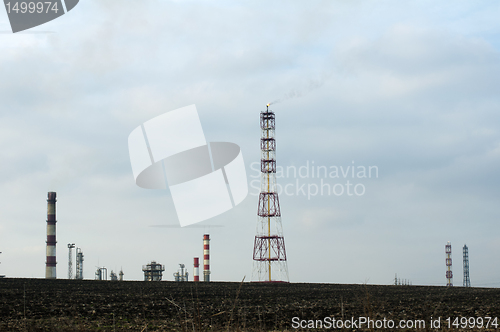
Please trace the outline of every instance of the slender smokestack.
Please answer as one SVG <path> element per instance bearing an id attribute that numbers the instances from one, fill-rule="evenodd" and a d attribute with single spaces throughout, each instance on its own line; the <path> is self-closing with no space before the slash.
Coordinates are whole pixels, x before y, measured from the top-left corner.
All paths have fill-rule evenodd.
<path id="1" fill-rule="evenodd" d="M 196 257 L 194 259 L 194 271 L 193 275 L 194 279 L 195 282 L 199 282 L 199 259 L 200 258 Z"/>
<path id="2" fill-rule="evenodd" d="M 204 281 L 209 283 L 210 279 L 210 266 L 209 268 L 210 262 L 210 254 L 209 243 L 210 239 L 209 234 L 205 234 L 203 244 L 204 242 Z"/>
<path id="3" fill-rule="evenodd" d="M 49 192 L 47 202 L 48 202 L 47 211 L 47 230 L 46 253 L 46 279 L 56 279 L 56 220 L 56 192 Z"/>

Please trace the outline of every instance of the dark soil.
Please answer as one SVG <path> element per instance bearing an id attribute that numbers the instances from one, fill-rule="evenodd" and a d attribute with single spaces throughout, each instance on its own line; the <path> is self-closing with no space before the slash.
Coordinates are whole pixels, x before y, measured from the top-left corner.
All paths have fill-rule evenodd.
<path id="1" fill-rule="evenodd" d="M 235 283 L 229 282 L 193 283 L 123 281 L 16 279 L 0 279 L 0 331 L 220 331 L 245 331 L 294 330 L 293 316 L 303 320 L 322 320 L 326 317 L 347 320 L 369 317 L 373 320 L 393 320 L 397 325 L 400 320 L 425 320 L 425 328 L 399 329 L 397 331 L 458 331 L 500 331 L 500 289 L 422 286 L 396 286 L 280 283 Z M 498 328 L 491 326 L 487 329 L 448 327 L 445 321 L 450 316 L 452 321 L 457 317 L 497 317 Z M 344 329 L 352 331 L 396 330 L 372 327 Z M 441 328 L 431 328 L 429 324 L 430 318 L 435 319 L 441 317 Z"/>

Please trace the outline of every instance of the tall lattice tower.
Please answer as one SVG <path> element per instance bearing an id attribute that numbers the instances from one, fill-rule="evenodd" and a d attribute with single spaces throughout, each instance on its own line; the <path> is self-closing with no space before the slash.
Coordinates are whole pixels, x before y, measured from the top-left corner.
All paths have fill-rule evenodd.
<path id="1" fill-rule="evenodd" d="M 73 266 L 72 253 L 72 249 L 76 248 L 74 243 L 72 244 L 68 244 L 69 253 L 68 254 L 68 279 L 73 279 Z"/>
<path id="2" fill-rule="evenodd" d="M 445 252 L 447 257 L 446 260 L 447 272 L 446 270 L 447 286 L 453 286 L 453 282 L 452 265 L 452 261 L 451 254 L 452 250 L 451 247 L 451 243 L 448 241 L 445 247 Z"/>
<path id="3" fill-rule="evenodd" d="M 261 184 L 258 207 L 258 213 L 257 234 L 254 241 L 253 259 L 254 261 L 253 276 L 253 280 L 272 282 L 289 282 L 285 245 L 282 227 L 280 207 L 277 190 L 276 175 L 276 152 L 275 129 L 275 113 L 269 110 L 269 103 L 265 112 L 260 112 L 261 141 L 260 139 L 261 155 Z"/>
<path id="4" fill-rule="evenodd" d="M 83 279 L 83 266 L 84 256 L 82 251 L 81 248 L 76 248 L 76 272 L 75 279 Z"/>
<path id="5" fill-rule="evenodd" d="M 466 287 L 471 287 L 469 273 L 469 263 L 468 248 L 465 243 L 463 249 L 463 274 L 464 272 L 463 279 L 463 286 Z"/>

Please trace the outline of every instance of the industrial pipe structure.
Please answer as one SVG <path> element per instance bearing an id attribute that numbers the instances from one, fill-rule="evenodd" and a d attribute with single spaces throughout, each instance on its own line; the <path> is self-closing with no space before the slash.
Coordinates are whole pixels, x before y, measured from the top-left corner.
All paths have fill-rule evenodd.
<path id="1" fill-rule="evenodd" d="M 46 271 L 45 275 L 46 279 L 56 279 L 56 219 L 56 192 L 48 192 L 47 219 L 47 230 L 46 253 Z"/>

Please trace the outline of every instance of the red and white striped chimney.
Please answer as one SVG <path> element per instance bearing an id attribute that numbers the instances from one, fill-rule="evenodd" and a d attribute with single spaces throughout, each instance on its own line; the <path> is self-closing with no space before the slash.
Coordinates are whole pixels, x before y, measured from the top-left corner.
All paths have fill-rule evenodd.
<path id="1" fill-rule="evenodd" d="M 47 230 L 46 253 L 46 279 L 56 279 L 56 220 L 56 192 L 49 192 L 47 202 L 48 202 L 47 209 Z"/>
<path id="2" fill-rule="evenodd" d="M 195 282 L 199 282 L 199 259 L 200 258 L 196 257 L 194 259 L 194 271 L 193 275 L 194 279 Z"/>
<path id="3" fill-rule="evenodd" d="M 210 254 L 209 243 L 210 239 L 209 234 L 205 234 L 203 242 L 204 246 L 204 282 L 209 282 L 210 280 L 210 266 L 209 268 L 210 262 Z"/>

